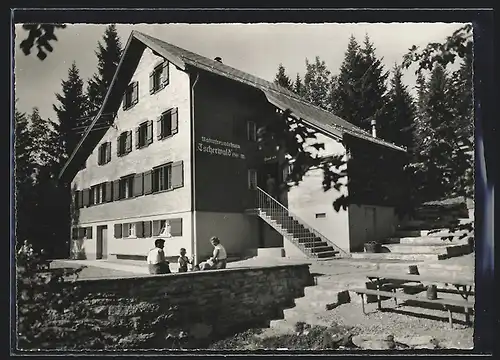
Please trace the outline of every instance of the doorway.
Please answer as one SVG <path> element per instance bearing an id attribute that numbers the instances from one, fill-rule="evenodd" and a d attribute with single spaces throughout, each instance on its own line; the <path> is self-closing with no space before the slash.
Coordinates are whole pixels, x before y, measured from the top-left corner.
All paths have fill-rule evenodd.
<path id="1" fill-rule="evenodd" d="M 365 212 L 364 216 L 365 224 L 365 242 L 377 240 L 376 235 L 376 208 L 374 207 L 365 207 Z"/>
<path id="2" fill-rule="evenodd" d="M 98 226 L 97 229 L 97 244 L 96 259 L 107 259 L 107 226 Z"/>
<path id="3" fill-rule="evenodd" d="M 282 181 L 281 175 L 279 169 L 279 165 L 277 161 L 273 161 L 271 162 L 266 162 L 262 164 L 258 172 L 258 186 L 265 191 L 268 192 L 267 181 L 269 174 L 275 179 L 276 186 Z"/>

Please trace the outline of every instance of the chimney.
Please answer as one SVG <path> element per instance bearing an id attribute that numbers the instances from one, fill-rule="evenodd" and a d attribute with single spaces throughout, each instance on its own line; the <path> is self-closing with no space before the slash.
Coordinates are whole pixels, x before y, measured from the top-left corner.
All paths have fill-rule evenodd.
<path id="1" fill-rule="evenodd" d="M 220 57 L 215 57 L 214 60 L 219 62 L 222 63 L 222 58 Z"/>
<path id="2" fill-rule="evenodd" d="M 377 137 L 376 132 L 376 120 L 374 119 L 371 120 L 372 133 L 372 137 L 376 138 Z"/>

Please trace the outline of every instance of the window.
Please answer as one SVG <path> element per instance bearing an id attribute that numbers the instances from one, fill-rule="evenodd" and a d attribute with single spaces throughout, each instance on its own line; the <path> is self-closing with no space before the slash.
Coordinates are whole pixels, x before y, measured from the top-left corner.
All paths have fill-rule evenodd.
<path id="1" fill-rule="evenodd" d="M 138 83 L 139 82 L 135 81 L 128 85 L 128 86 L 125 92 L 123 100 L 123 109 L 125 110 L 129 109 L 138 103 Z"/>
<path id="2" fill-rule="evenodd" d="M 255 190 L 257 187 L 257 171 L 253 169 L 249 169 L 248 172 L 248 183 L 249 189 Z"/>
<path id="3" fill-rule="evenodd" d="M 315 216 L 315 218 L 326 218 L 326 213 L 316 213 Z"/>
<path id="4" fill-rule="evenodd" d="M 132 150 L 132 131 L 125 131 L 120 134 L 117 141 L 117 155 L 119 156 L 123 156 L 131 152 Z"/>
<path id="5" fill-rule="evenodd" d="M 247 137 L 249 141 L 253 141 L 253 142 L 257 141 L 257 130 L 256 123 L 252 121 L 248 121 L 247 124 Z"/>
<path id="6" fill-rule="evenodd" d="M 151 95 L 159 91 L 168 85 L 169 81 L 169 65 L 168 61 L 165 61 L 161 64 L 157 65 L 154 69 L 150 74 L 149 79 L 149 89 Z"/>
<path id="7" fill-rule="evenodd" d="M 182 236 L 182 218 L 172 218 L 174 219 L 162 220 L 157 220 L 153 221 L 153 228 L 152 235 L 162 237 L 171 237 Z"/>
<path id="8" fill-rule="evenodd" d="M 167 164 L 153 169 L 152 176 L 152 191 L 157 192 L 172 189 L 172 164 Z"/>
<path id="9" fill-rule="evenodd" d="M 118 183 L 119 190 L 118 191 L 119 195 L 119 199 L 125 199 L 133 197 L 133 193 L 134 175 L 132 175 L 121 178 Z"/>
<path id="10" fill-rule="evenodd" d="M 139 126 L 136 130 L 136 148 L 141 148 L 147 146 L 152 143 L 153 139 L 153 122 L 151 121 L 146 121 L 139 125 Z"/>
<path id="11" fill-rule="evenodd" d="M 102 144 L 101 144 L 98 149 L 98 165 L 103 165 L 111 161 L 111 142 L 106 142 Z"/>
<path id="12" fill-rule="evenodd" d="M 90 198 L 91 198 L 90 202 L 92 205 L 104 203 L 106 200 L 106 183 L 102 183 L 91 187 L 90 194 Z"/>
<path id="13" fill-rule="evenodd" d="M 157 120 L 157 134 L 159 140 L 160 140 L 173 135 L 178 132 L 178 108 L 174 108 L 164 112 Z"/>
<path id="14" fill-rule="evenodd" d="M 122 236 L 123 238 L 134 237 L 136 236 L 136 231 L 135 233 L 136 228 L 136 224 L 134 223 L 126 223 L 122 225 Z"/>

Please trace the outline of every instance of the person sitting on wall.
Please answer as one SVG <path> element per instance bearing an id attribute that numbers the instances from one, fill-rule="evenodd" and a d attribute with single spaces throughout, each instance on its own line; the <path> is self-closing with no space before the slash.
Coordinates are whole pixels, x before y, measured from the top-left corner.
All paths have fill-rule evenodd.
<path id="1" fill-rule="evenodd" d="M 180 251 L 180 255 L 178 259 L 179 268 L 178 271 L 179 273 L 188 271 L 188 264 L 193 265 L 193 261 L 192 257 L 191 259 L 186 256 L 186 250 L 185 248 L 181 248 Z"/>
<path id="2" fill-rule="evenodd" d="M 164 246 L 165 240 L 161 239 L 155 239 L 155 248 L 151 249 L 148 254 L 147 259 L 148 266 L 150 274 L 170 274 L 171 272 L 169 266 L 169 262 L 165 259 Z"/>
<path id="3" fill-rule="evenodd" d="M 224 247 L 220 242 L 219 238 L 215 236 L 213 236 L 210 240 L 210 241 L 214 248 L 212 257 L 209 260 L 213 262 L 214 266 L 211 267 L 214 269 L 225 269 L 227 264 L 227 253 Z"/>

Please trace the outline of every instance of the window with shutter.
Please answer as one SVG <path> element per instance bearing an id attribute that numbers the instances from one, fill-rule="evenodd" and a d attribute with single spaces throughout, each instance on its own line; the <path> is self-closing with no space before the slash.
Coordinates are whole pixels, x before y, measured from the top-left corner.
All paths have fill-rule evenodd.
<path id="1" fill-rule="evenodd" d="M 152 192 L 152 171 L 148 171 L 144 173 L 143 181 L 144 193 L 145 195 L 153 193 Z"/>
<path id="2" fill-rule="evenodd" d="M 79 198 L 78 205 L 79 203 L 79 208 L 82 208 L 83 206 L 83 191 L 79 191 Z"/>
<path id="3" fill-rule="evenodd" d="M 84 239 L 86 234 L 85 228 L 81 227 L 79 227 L 78 230 L 78 239 Z"/>
<path id="4" fill-rule="evenodd" d="M 257 187 L 257 171 L 253 169 L 249 169 L 248 172 L 248 185 L 249 189 L 255 190 Z"/>
<path id="5" fill-rule="evenodd" d="M 143 195 L 144 191 L 143 184 L 143 173 L 139 173 L 134 176 L 133 187 L 134 187 L 133 196 L 139 196 Z"/>
<path id="6" fill-rule="evenodd" d="M 106 182 L 105 185 L 105 202 L 111 202 L 113 199 L 113 183 L 111 182 Z"/>
<path id="7" fill-rule="evenodd" d="M 104 161 L 109 162 L 111 161 L 111 142 L 107 142 L 107 145 L 106 160 Z"/>
<path id="8" fill-rule="evenodd" d="M 152 236 L 152 222 L 150 221 L 146 221 L 142 224 L 144 224 L 144 237 L 146 237 L 147 238 Z"/>
<path id="9" fill-rule="evenodd" d="M 128 176 L 122 177 L 119 181 L 119 199 L 127 199 L 133 197 L 135 175 L 130 175 Z"/>
<path id="10" fill-rule="evenodd" d="M 168 83 L 168 62 L 164 60 L 164 62 L 156 66 L 153 71 L 150 75 L 150 93 L 153 94 L 163 89 Z"/>
<path id="11" fill-rule="evenodd" d="M 135 223 L 135 233 L 136 237 L 140 238 L 144 238 L 144 223 L 141 221 Z"/>
<path id="12" fill-rule="evenodd" d="M 126 133 L 126 146 L 125 153 L 127 154 L 131 152 L 132 150 L 132 132 L 131 130 Z"/>
<path id="13" fill-rule="evenodd" d="M 182 218 L 177 218 L 175 219 L 169 219 L 170 227 L 170 232 L 171 236 L 182 236 Z"/>
<path id="14" fill-rule="evenodd" d="M 132 106 L 133 106 L 138 103 L 139 88 L 138 90 L 139 85 L 138 81 L 136 81 L 133 83 L 132 98 Z"/>
<path id="15" fill-rule="evenodd" d="M 162 229 L 164 229 L 166 225 L 166 220 L 155 220 L 152 225 L 153 229 L 152 230 L 153 236 L 159 236 L 162 231 Z"/>
<path id="16" fill-rule="evenodd" d="M 75 189 L 73 196 L 73 206 L 75 209 L 79 209 L 81 205 L 80 202 L 80 191 L 76 190 Z"/>
<path id="17" fill-rule="evenodd" d="M 154 71 L 150 73 L 149 78 L 149 93 L 152 94 L 155 92 L 155 85 L 154 81 L 155 71 Z"/>
<path id="18" fill-rule="evenodd" d="M 134 105 L 138 103 L 138 82 L 136 81 L 129 84 L 125 92 L 123 102 L 123 110 L 127 110 L 134 106 Z"/>
<path id="19" fill-rule="evenodd" d="M 91 227 L 87 227 L 83 229 L 85 229 L 85 235 L 87 239 L 91 239 L 93 238 L 92 231 L 93 228 Z"/>
<path id="20" fill-rule="evenodd" d="M 120 191 L 119 180 L 115 180 L 113 183 L 112 190 L 113 188 L 113 201 L 121 200 L 120 199 Z"/>
<path id="21" fill-rule="evenodd" d="M 115 224 L 114 227 L 114 238 L 118 238 L 116 239 L 122 238 L 122 225 L 120 224 Z"/>
<path id="22" fill-rule="evenodd" d="M 257 130 L 256 123 L 253 121 L 248 121 L 247 124 L 247 139 L 250 141 L 255 142 L 257 139 Z"/>
<path id="23" fill-rule="evenodd" d="M 84 189 L 83 192 L 83 205 L 84 207 L 88 207 L 90 204 L 90 189 Z"/>
<path id="24" fill-rule="evenodd" d="M 157 131 L 158 129 L 158 139 L 162 139 L 173 135 L 178 133 L 178 108 L 174 108 L 168 110 L 163 113 L 158 120 Z"/>
<path id="25" fill-rule="evenodd" d="M 102 165 L 103 164 L 102 159 L 102 155 L 103 151 L 102 146 L 101 144 L 98 149 L 98 160 L 97 158 L 98 165 Z"/>
<path id="26" fill-rule="evenodd" d="M 183 171 L 183 161 L 177 161 L 179 162 L 174 162 L 172 165 L 172 188 L 177 189 L 175 188 L 179 188 L 183 186 L 183 178 L 184 180 Z"/>
<path id="27" fill-rule="evenodd" d="M 120 134 L 117 141 L 117 154 L 118 156 L 122 156 L 128 153 L 128 142 L 129 132 L 125 131 Z"/>
<path id="28" fill-rule="evenodd" d="M 149 141 L 150 137 L 149 135 L 150 127 L 150 122 L 148 121 L 144 121 L 146 122 L 141 123 L 137 129 L 136 130 L 136 148 L 141 148 L 149 145 L 152 141 L 152 132 L 151 135 L 151 142 Z M 152 122 L 151 124 L 151 133 L 152 131 Z"/>
<path id="29" fill-rule="evenodd" d="M 152 143 L 153 141 L 153 122 L 151 119 L 148 123 L 147 128 L 147 143 L 148 145 Z"/>
<path id="30" fill-rule="evenodd" d="M 157 167 L 153 169 L 152 174 L 152 192 L 158 192 L 168 190 L 172 188 L 172 164 L 166 164 Z"/>
<path id="31" fill-rule="evenodd" d="M 162 80 L 162 88 L 166 87 L 169 83 L 169 63 L 170 62 L 166 61 L 162 64 L 163 66 L 162 77 L 161 82 Z"/>
<path id="32" fill-rule="evenodd" d="M 74 240 L 78 239 L 78 229 L 77 227 L 73 227 L 72 230 L 72 239 Z"/>

